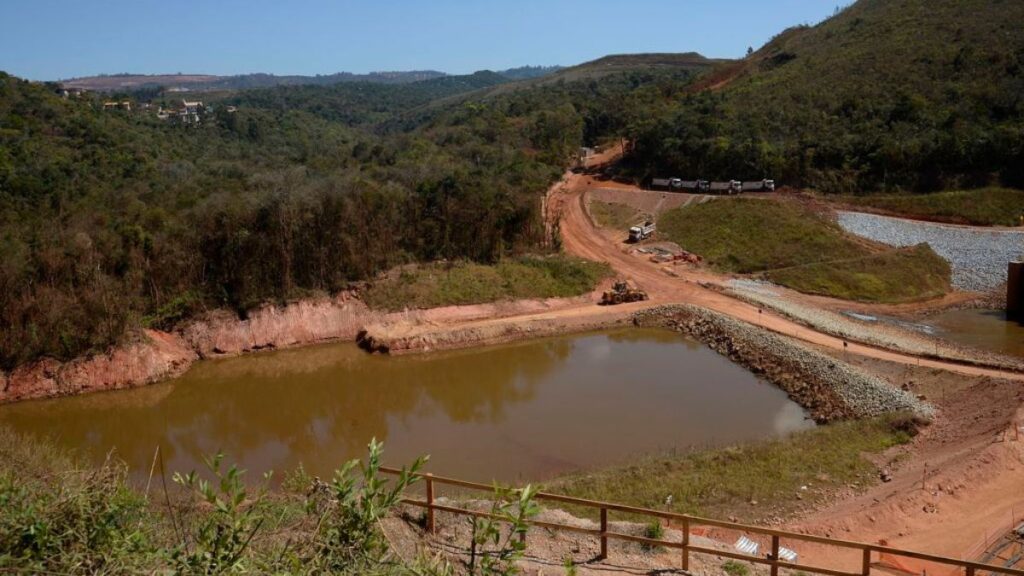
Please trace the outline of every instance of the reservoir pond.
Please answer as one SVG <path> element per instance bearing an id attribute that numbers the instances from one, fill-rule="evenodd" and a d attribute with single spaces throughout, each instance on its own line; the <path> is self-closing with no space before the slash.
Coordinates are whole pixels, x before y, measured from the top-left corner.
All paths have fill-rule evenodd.
<path id="1" fill-rule="evenodd" d="M 983 350 L 1020 357 L 1024 357 L 1024 325 L 1008 319 L 1004 310 L 962 309 L 942 312 L 923 321 L 936 328 L 936 334 L 951 341 Z"/>
<path id="2" fill-rule="evenodd" d="M 349 342 L 200 362 L 178 379 L 137 389 L 0 406 L 0 422 L 20 432 L 50 439 L 99 461 L 111 450 L 127 463 L 136 478 L 146 478 L 159 444 L 167 473 L 203 468 L 203 457 L 221 451 L 252 478 L 273 469 L 278 477 L 302 464 L 307 472 L 326 478 L 346 460 L 363 456 L 371 437 L 385 443 L 384 463 L 405 465 L 418 455 L 429 454 L 428 472 L 471 480 L 511 482 L 541 480 L 562 473 L 621 463 L 645 454 L 723 445 L 786 435 L 815 425 L 785 393 L 700 344 L 666 330 L 622 329 L 469 350 L 394 357 L 367 354 Z"/>

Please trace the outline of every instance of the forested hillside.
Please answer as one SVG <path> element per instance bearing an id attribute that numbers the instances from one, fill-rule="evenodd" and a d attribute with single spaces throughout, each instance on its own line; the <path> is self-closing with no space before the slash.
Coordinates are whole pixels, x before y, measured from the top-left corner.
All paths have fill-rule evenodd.
<path id="1" fill-rule="evenodd" d="M 1024 3 L 1011 0 L 862 0 L 817 26 L 788 29 L 740 64 L 724 67 L 700 85 L 711 88 L 683 99 L 671 112 L 636 130 L 638 171 L 643 174 L 671 172 L 693 178 L 774 178 L 790 185 L 812 187 L 828 192 L 859 192 L 883 189 L 926 191 L 1000 183 L 1018 187 L 1024 186 Z"/>
<path id="2" fill-rule="evenodd" d="M 399 263 L 445 258 L 492 262 L 504 256 L 539 249 L 542 240 L 539 196 L 568 164 L 578 145 L 621 134 L 629 123 L 679 97 L 689 78 L 687 71 L 620 73 L 599 83 L 569 82 L 484 97 L 471 95 L 410 115 L 422 103 L 499 81 L 491 73 L 429 80 L 419 85 L 280 88 L 241 94 L 215 103 L 216 112 L 195 126 L 160 121 L 153 112 L 103 110 L 100 97 L 61 99 L 55 87 L 0 74 L 0 329 L 0 367 L 8 368 L 44 355 L 62 359 L 101 349 L 144 326 L 165 327 L 208 307 L 230 307 L 242 314 L 260 303 L 336 291 Z M 370 90 L 367 98 L 352 95 L 355 89 Z M 237 103 L 238 112 L 228 113 L 227 103 Z"/>
<path id="3" fill-rule="evenodd" d="M 207 307 L 229 307 L 241 314 L 261 303 L 335 291 L 399 263 L 447 258 L 487 262 L 540 248 L 539 196 L 569 163 L 578 146 L 626 136 L 636 144 L 622 170 L 639 180 L 656 174 L 714 179 L 771 177 L 784 185 L 858 194 L 881 189 L 925 191 L 996 184 L 1024 187 L 1024 3 L 1010 0 L 863 0 L 817 26 L 789 29 L 741 62 L 713 61 L 693 53 L 614 56 L 517 82 L 491 71 L 394 85 L 356 82 L 327 86 L 289 86 L 207 95 L 216 112 L 192 126 L 159 120 L 152 111 L 103 110 L 100 96 L 61 99 L 55 85 L 37 84 L 0 74 L 0 365 L 5 368 L 45 355 L 66 359 L 116 342 L 143 325 L 166 327 Z M 533 76 L 549 69 L 524 69 L 512 75 Z"/>

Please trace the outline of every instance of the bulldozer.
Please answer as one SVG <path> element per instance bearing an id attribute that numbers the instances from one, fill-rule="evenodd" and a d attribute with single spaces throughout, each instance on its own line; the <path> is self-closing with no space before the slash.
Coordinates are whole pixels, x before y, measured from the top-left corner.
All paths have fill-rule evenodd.
<path id="1" fill-rule="evenodd" d="M 621 280 L 615 282 L 611 290 L 605 291 L 602 295 L 599 305 L 616 305 L 624 303 L 643 301 L 649 300 L 646 292 L 638 288 L 630 281 Z"/>

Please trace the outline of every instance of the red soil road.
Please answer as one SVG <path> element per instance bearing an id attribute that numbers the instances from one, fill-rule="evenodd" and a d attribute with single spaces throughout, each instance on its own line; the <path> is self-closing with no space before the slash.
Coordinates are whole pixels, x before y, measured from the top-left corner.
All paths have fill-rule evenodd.
<path id="1" fill-rule="evenodd" d="M 599 231 L 584 209 L 585 191 L 593 187 L 610 187 L 607 182 L 597 182 L 587 175 L 569 174 L 551 196 L 550 209 L 559 215 L 563 246 L 568 253 L 591 260 L 608 262 L 618 275 L 633 280 L 651 296 L 649 304 L 688 303 L 708 308 L 754 325 L 813 344 L 837 350 L 844 350 L 844 340 L 817 331 L 719 292 L 701 286 L 699 282 L 718 281 L 722 278 L 705 273 L 676 270 L 677 278 L 666 274 L 659 266 L 644 259 L 630 254 Z M 987 376 L 1024 381 L 1024 374 L 1015 372 L 920 357 L 846 341 L 848 353 L 905 364 L 938 369 L 971 376 Z"/>

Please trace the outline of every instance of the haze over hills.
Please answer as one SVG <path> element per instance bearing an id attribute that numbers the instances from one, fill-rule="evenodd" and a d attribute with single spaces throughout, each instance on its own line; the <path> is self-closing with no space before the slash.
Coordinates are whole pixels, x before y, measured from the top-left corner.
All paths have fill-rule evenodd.
<path id="1" fill-rule="evenodd" d="M 195 74 L 115 74 L 74 78 L 58 81 L 65 88 L 83 89 L 104 92 L 129 91 L 158 87 L 194 91 L 239 90 L 280 86 L 326 86 L 348 82 L 367 82 L 385 84 L 404 84 L 446 77 L 447 73 L 431 70 L 413 71 L 372 72 L 365 74 L 342 72 L 333 74 L 309 76 L 299 75 L 279 75 L 259 73 L 224 76 Z M 508 80 L 516 80 L 537 77 L 560 70 L 559 66 L 525 66 L 497 72 Z"/>

